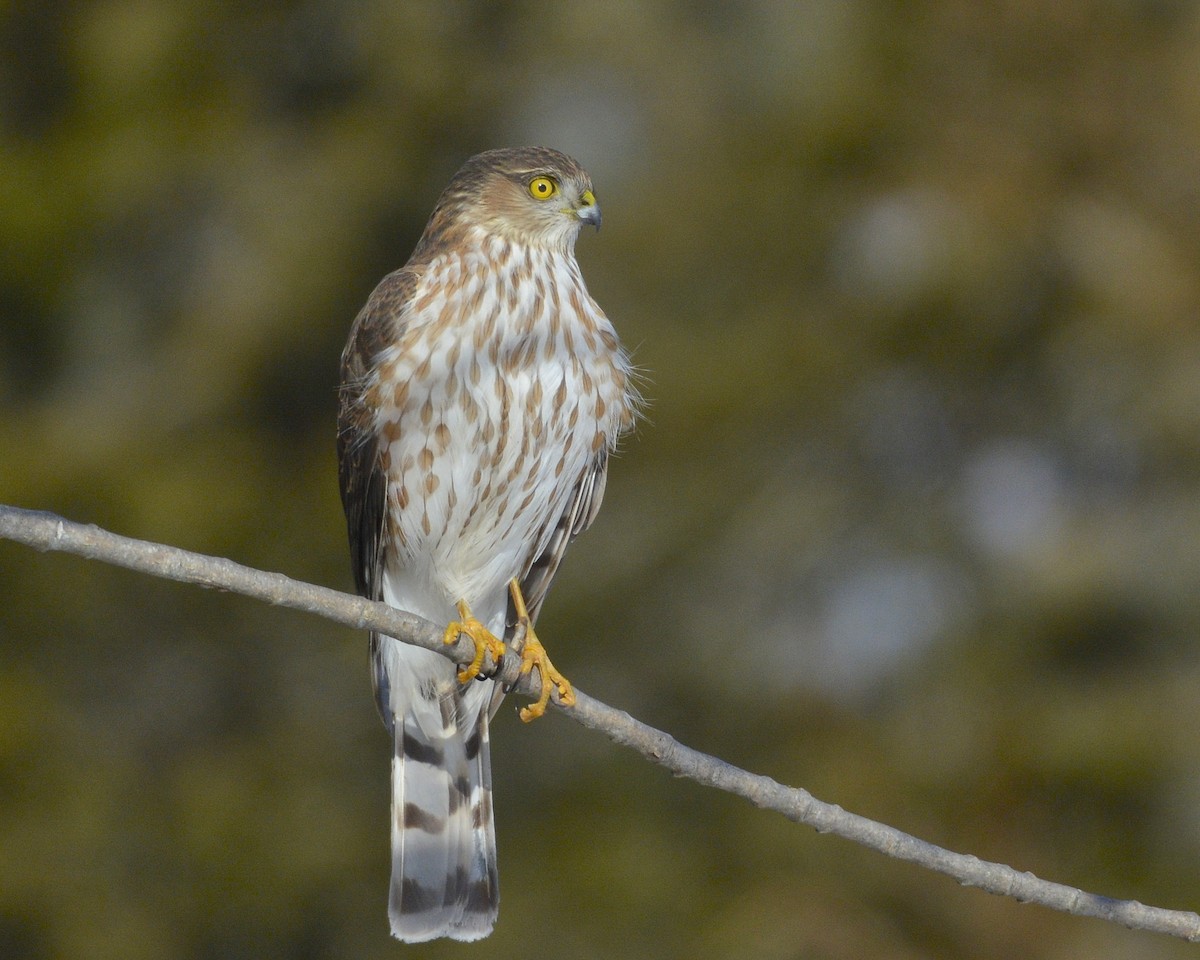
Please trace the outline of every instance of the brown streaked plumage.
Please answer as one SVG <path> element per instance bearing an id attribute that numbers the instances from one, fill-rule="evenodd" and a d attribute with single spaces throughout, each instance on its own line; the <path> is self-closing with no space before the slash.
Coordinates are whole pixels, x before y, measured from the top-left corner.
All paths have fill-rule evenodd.
<path id="1" fill-rule="evenodd" d="M 338 445 L 340 478 L 356 585 L 362 594 L 449 626 L 448 639 L 466 631 L 483 651 L 495 637 L 526 641 L 522 656 L 538 667 L 549 695 L 552 680 L 566 699 L 571 690 L 546 659 L 531 629 L 569 542 L 592 523 L 603 496 L 609 452 L 633 421 L 636 402 L 629 365 L 610 322 L 587 292 L 572 250 L 582 224 L 600 224 L 589 176 L 574 160 L 552 149 L 533 147 L 490 151 L 467 160 L 443 193 L 409 262 L 380 283 L 354 322 L 342 361 Z M 411 942 L 445 936 L 468 941 L 487 935 L 494 924 L 498 902 L 487 724 L 502 695 L 492 680 L 460 683 L 449 660 L 383 636 L 371 635 L 373 677 L 377 706 L 393 739 L 392 884 L 389 911 L 394 935 Z M 514 629 L 527 605 L 527 622 Z"/>

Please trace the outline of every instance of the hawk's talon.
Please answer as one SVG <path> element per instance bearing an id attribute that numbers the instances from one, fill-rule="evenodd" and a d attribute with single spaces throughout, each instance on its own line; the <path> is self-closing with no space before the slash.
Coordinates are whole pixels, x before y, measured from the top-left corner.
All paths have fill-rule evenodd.
<path id="1" fill-rule="evenodd" d="M 447 646 L 457 643 L 460 634 L 467 636 L 474 643 L 475 653 L 471 662 L 457 673 L 457 680 L 464 685 L 480 674 L 486 655 L 490 653 L 494 664 L 499 665 L 506 651 L 504 643 L 490 632 L 483 623 L 473 616 L 465 600 L 457 603 L 460 619 L 449 624 L 444 632 L 443 641 Z"/>
<path id="2" fill-rule="evenodd" d="M 541 684 L 540 694 L 536 702 L 519 710 L 520 719 L 526 723 L 543 716 L 553 689 L 557 687 L 558 701 L 564 708 L 575 705 L 576 699 L 572 685 L 553 665 L 546 653 L 545 648 L 530 630 L 521 653 L 521 675 L 528 675 L 536 665 L 538 670 Z"/>
<path id="3" fill-rule="evenodd" d="M 524 633 L 524 642 L 520 646 L 521 663 L 520 676 L 531 674 L 533 668 L 537 667 L 541 687 L 538 699 L 532 704 L 521 709 L 519 713 L 521 721 L 528 722 L 543 716 L 553 689 L 557 687 L 558 701 L 564 707 L 574 706 L 576 699 L 572 685 L 553 665 L 533 629 L 518 581 L 514 579 L 510 583 L 510 591 L 518 621 L 518 633 Z"/>

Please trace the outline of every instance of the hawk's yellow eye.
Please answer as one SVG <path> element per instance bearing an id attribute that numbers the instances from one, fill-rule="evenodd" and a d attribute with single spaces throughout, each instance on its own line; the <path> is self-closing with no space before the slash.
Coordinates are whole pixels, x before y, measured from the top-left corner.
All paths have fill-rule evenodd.
<path id="1" fill-rule="evenodd" d="M 528 188 L 530 195 L 536 199 L 543 200 L 551 198 L 557 193 L 558 189 L 557 184 L 551 178 L 544 176 L 539 176 L 532 179 L 529 184 Z"/>

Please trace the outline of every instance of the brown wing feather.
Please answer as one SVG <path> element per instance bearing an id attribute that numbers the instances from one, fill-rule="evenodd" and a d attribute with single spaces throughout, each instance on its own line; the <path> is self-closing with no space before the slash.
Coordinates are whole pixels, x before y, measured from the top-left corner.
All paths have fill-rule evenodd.
<path id="1" fill-rule="evenodd" d="M 405 268 L 384 277 L 354 321 L 347 345 L 342 355 L 337 444 L 341 493 L 347 524 L 355 583 L 359 593 L 372 599 L 380 598 L 383 536 L 386 521 L 386 477 L 381 466 L 375 423 L 375 411 L 369 400 L 371 380 L 379 353 L 395 340 L 402 326 L 404 309 L 411 298 L 419 276 L 417 271 Z"/>
<path id="2" fill-rule="evenodd" d="M 567 508 L 557 522 L 552 536 L 544 549 L 531 562 L 520 584 L 531 620 L 535 622 L 569 544 L 592 524 L 600 508 L 606 484 L 608 461 L 607 451 L 602 451 L 576 486 Z M 511 599 L 508 604 L 506 642 L 511 644 L 517 617 Z M 506 693 L 504 687 L 497 687 L 490 704 L 490 714 L 494 716 Z M 520 647 L 514 644 L 514 650 L 519 653 Z"/>
<path id="3" fill-rule="evenodd" d="M 341 496 L 346 517 L 353 573 L 357 592 L 370 599 L 381 600 L 387 515 L 386 504 L 387 478 L 381 464 L 373 406 L 368 399 L 378 354 L 394 340 L 403 327 L 405 307 L 411 300 L 420 272 L 405 268 L 384 277 L 354 321 L 345 351 L 342 356 L 337 442 Z M 384 708 L 387 692 L 377 654 L 378 639 L 374 633 L 370 639 L 373 686 L 383 722 L 390 728 L 390 712 Z"/>
<path id="4" fill-rule="evenodd" d="M 607 452 L 601 452 L 577 485 L 567 508 L 558 521 L 553 534 L 543 551 L 532 560 L 520 584 L 532 620 L 536 620 L 553 579 L 557 572 L 569 544 L 592 524 L 600 508 L 606 483 L 608 460 Z"/>

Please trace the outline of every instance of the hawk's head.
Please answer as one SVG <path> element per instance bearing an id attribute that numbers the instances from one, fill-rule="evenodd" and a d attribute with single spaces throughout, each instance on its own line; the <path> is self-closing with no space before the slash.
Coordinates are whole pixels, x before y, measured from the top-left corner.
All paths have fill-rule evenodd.
<path id="1" fill-rule="evenodd" d="M 570 250 L 583 224 L 600 227 L 601 216 L 589 176 L 575 160 L 554 149 L 539 147 L 494 149 L 474 156 L 463 165 L 443 193 L 425 231 L 424 241 L 451 240 L 451 236 L 473 228 L 523 244 Z"/>

